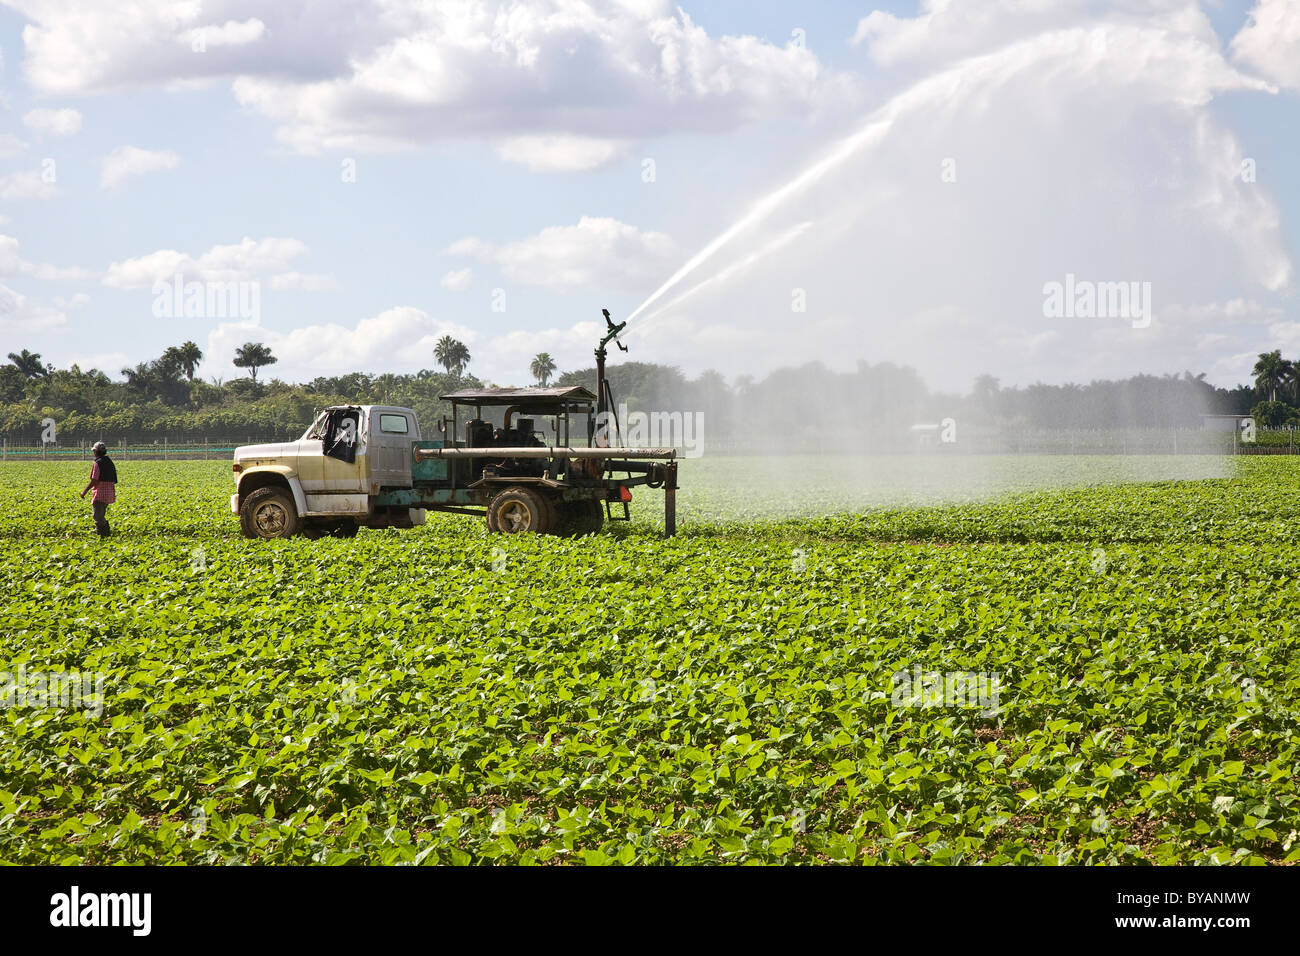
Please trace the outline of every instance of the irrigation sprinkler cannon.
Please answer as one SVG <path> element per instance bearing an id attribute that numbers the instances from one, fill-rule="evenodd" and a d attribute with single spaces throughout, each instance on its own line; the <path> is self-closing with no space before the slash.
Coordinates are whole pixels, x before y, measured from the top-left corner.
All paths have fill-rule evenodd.
<path id="1" fill-rule="evenodd" d="M 597 377 L 595 395 L 580 387 L 461 390 L 442 397 L 452 404 L 451 423 L 442 422 L 443 441 L 417 443 L 413 449 L 415 479 L 438 483 L 431 500 L 426 493 L 421 508 L 485 514 L 489 529 L 498 532 L 534 531 L 572 534 L 598 530 L 605 520 L 630 520 L 631 489 L 638 486 L 664 490 L 666 536 L 676 533 L 677 454 L 673 448 L 624 448 L 611 388 L 606 375 L 607 346 L 612 340 L 624 353 L 629 349 L 616 338 L 627 323 L 614 323 L 607 309 L 602 311 L 608 329 L 595 350 Z M 499 428 L 484 418 L 484 409 L 505 408 Z M 586 445 L 573 445 L 575 423 Z M 534 428 L 540 416 L 551 426 L 544 432 Z M 461 436 L 461 410 L 470 415 Z"/>

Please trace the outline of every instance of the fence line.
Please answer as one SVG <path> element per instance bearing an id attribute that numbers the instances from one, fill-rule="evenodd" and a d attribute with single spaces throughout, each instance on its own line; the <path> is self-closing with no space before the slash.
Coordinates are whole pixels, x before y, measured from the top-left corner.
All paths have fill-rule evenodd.
<path id="1" fill-rule="evenodd" d="M 110 456 L 123 460 L 229 460 L 238 446 L 254 443 L 252 439 L 225 439 L 175 442 L 167 437 L 159 441 L 130 443 L 123 439 L 116 443 L 106 442 Z M 91 461 L 94 442 L 85 439 L 75 444 L 50 444 L 16 445 L 4 440 L 0 445 L 0 461 L 63 460 Z"/>

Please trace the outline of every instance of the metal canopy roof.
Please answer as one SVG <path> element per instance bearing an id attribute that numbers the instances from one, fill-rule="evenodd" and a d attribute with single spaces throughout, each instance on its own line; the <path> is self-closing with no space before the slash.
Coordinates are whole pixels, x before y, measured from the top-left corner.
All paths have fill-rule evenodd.
<path id="1" fill-rule="evenodd" d="M 444 395 L 440 398 L 454 403 L 493 406 L 518 405 L 558 405 L 564 403 L 595 402 L 595 395 L 582 386 L 570 386 L 553 388 L 531 387 L 476 389 L 466 389 Z"/>

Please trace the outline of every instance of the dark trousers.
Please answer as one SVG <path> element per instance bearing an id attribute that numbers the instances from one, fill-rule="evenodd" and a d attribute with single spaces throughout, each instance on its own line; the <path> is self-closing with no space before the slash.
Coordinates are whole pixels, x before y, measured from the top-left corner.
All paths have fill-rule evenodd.
<path id="1" fill-rule="evenodd" d="M 111 534 L 111 530 L 106 518 L 106 511 L 109 503 L 98 501 L 92 502 L 92 511 L 94 523 L 98 534 L 102 537 L 106 537 Z"/>

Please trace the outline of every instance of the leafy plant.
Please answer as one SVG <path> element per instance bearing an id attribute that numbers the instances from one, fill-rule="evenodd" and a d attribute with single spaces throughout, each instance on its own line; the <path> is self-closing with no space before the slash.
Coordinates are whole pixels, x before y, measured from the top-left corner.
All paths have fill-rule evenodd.
<path id="1" fill-rule="evenodd" d="M 1111 463 L 1012 460 L 1014 470 L 1041 468 L 1036 491 L 920 508 L 877 499 L 863 513 L 801 518 L 821 502 L 862 503 L 842 487 L 736 492 L 743 462 L 687 462 L 682 477 L 686 535 L 664 542 L 650 513 L 621 533 L 582 538 L 488 537 L 475 519 L 433 515 L 424 529 L 362 532 L 355 539 L 245 541 L 228 510 L 229 470 L 218 462 L 118 462 L 130 479 L 111 514 L 117 535 L 101 545 L 75 492 L 84 467 L 68 463 L 2 465 L 0 672 L 102 674 L 105 708 L 0 708 L 0 860 L 22 863 L 860 863 L 1275 863 L 1300 859 L 1296 776 L 1300 642 L 1294 621 L 1300 477 L 1290 459 L 1245 459 L 1237 472 L 1210 479 L 1122 483 L 1201 463 Z M 891 697 L 891 674 L 911 670 L 1000 674 L 997 713 L 961 707 L 899 707 Z"/>

